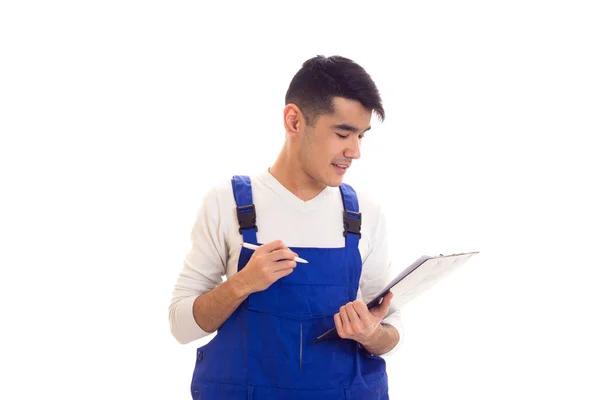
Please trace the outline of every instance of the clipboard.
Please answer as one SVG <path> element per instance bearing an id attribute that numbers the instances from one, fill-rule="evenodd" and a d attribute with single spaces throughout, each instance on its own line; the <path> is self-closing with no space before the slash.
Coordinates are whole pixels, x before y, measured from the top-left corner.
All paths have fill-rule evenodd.
<path id="1" fill-rule="evenodd" d="M 371 309 L 379 305 L 382 301 L 384 296 L 391 291 L 394 295 L 394 303 L 399 310 L 405 305 L 462 265 L 475 255 L 479 253 L 479 251 L 464 253 L 458 253 L 449 255 L 429 256 L 421 256 L 399 274 L 367 304 L 367 308 Z M 340 339 L 335 327 L 320 335 L 315 339 L 315 343 L 323 340 L 336 339 Z"/>

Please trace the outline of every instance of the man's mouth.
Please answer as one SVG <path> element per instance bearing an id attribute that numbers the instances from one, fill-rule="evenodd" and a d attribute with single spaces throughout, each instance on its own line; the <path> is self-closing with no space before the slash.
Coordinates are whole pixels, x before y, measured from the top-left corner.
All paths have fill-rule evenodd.
<path id="1" fill-rule="evenodd" d="M 349 164 L 342 164 L 332 163 L 332 164 L 336 169 L 338 172 L 342 172 L 342 173 L 346 171 L 350 166 Z"/>

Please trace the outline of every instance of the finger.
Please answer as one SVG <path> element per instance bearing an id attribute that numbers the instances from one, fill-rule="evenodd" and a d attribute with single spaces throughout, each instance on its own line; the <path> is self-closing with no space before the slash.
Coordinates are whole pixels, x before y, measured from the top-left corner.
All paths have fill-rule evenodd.
<path id="1" fill-rule="evenodd" d="M 355 310 L 361 320 L 365 320 L 364 319 L 369 317 L 370 316 L 370 312 L 367 306 L 364 302 L 360 300 L 357 300 L 352 303 Z"/>
<path id="2" fill-rule="evenodd" d="M 340 316 L 342 324 L 349 332 L 350 330 L 350 323 L 345 306 L 342 306 L 340 309 Z"/>
<path id="3" fill-rule="evenodd" d="M 283 249 L 280 249 L 272 252 L 267 255 L 266 258 L 271 261 L 276 262 L 282 260 L 294 260 L 294 258 L 298 256 L 295 252 L 293 252 L 287 248 Z"/>
<path id="4" fill-rule="evenodd" d="M 267 254 L 272 252 L 276 250 L 286 248 L 285 243 L 281 240 L 274 240 L 274 241 L 264 244 L 258 247 L 255 252 L 257 252 L 260 254 Z"/>
<path id="5" fill-rule="evenodd" d="M 287 268 L 289 269 L 284 269 L 276 272 L 272 275 L 275 280 L 276 281 L 286 276 L 291 274 L 294 270 L 293 268 Z"/>
<path id="6" fill-rule="evenodd" d="M 351 325 L 354 329 L 357 333 L 358 332 L 362 331 L 363 324 L 359 316 L 354 308 L 353 303 L 347 303 L 346 308 L 347 314 Z"/>
<path id="7" fill-rule="evenodd" d="M 284 260 L 282 261 L 276 262 L 272 265 L 274 265 L 272 272 L 274 273 L 285 270 L 289 269 L 293 270 L 296 266 L 297 265 L 296 261 L 290 260 Z"/>
<path id="8" fill-rule="evenodd" d="M 391 305 L 391 301 L 394 293 L 390 292 L 389 293 L 385 295 L 382 302 L 379 306 L 386 309 Z"/>
<path id="9" fill-rule="evenodd" d="M 341 320 L 340 315 L 339 313 L 338 313 L 334 315 L 334 320 L 336 329 L 339 336 L 343 338 L 345 337 L 345 332 L 343 324 Z"/>
<path id="10" fill-rule="evenodd" d="M 390 292 L 384 297 L 384 301 L 386 301 L 387 299 L 388 305 L 390 305 L 394 295 L 392 294 L 394 293 Z"/>
<path id="11" fill-rule="evenodd" d="M 386 316 L 388 312 L 391 302 L 393 295 L 390 291 L 389 293 L 385 295 L 382 302 L 376 307 L 372 309 L 372 314 L 379 318 L 382 318 Z"/>

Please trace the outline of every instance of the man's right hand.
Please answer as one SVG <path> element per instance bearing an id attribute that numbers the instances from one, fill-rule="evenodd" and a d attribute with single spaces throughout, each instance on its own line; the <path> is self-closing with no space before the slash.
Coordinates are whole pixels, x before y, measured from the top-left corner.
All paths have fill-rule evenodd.
<path id="1" fill-rule="evenodd" d="M 258 247 L 244 268 L 222 284 L 203 294 L 196 297 L 193 304 L 193 315 L 198 326 L 203 330 L 210 333 L 216 331 L 248 296 L 252 293 L 264 290 L 281 278 L 292 273 L 297 264 L 293 258 L 299 256 L 290 250 L 282 241 L 277 240 Z"/>
<path id="2" fill-rule="evenodd" d="M 237 274 L 238 280 L 244 284 L 248 294 L 265 290 L 275 282 L 280 279 L 292 273 L 297 264 L 293 259 L 299 255 L 292 251 L 280 240 L 276 240 L 260 246 L 256 249 L 245 267 Z"/>

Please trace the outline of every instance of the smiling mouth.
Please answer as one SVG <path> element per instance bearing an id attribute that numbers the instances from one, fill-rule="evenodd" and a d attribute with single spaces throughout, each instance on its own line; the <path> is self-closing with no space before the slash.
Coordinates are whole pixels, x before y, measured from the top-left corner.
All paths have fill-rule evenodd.
<path id="1" fill-rule="evenodd" d="M 345 173 L 348 169 L 349 169 L 350 165 L 344 164 L 340 164 L 332 163 L 332 164 L 337 172 L 341 174 Z"/>
<path id="2" fill-rule="evenodd" d="M 341 164 L 339 164 L 331 163 L 335 166 L 339 168 L 345 169 L 349 168 L 349 165 Z"/>

